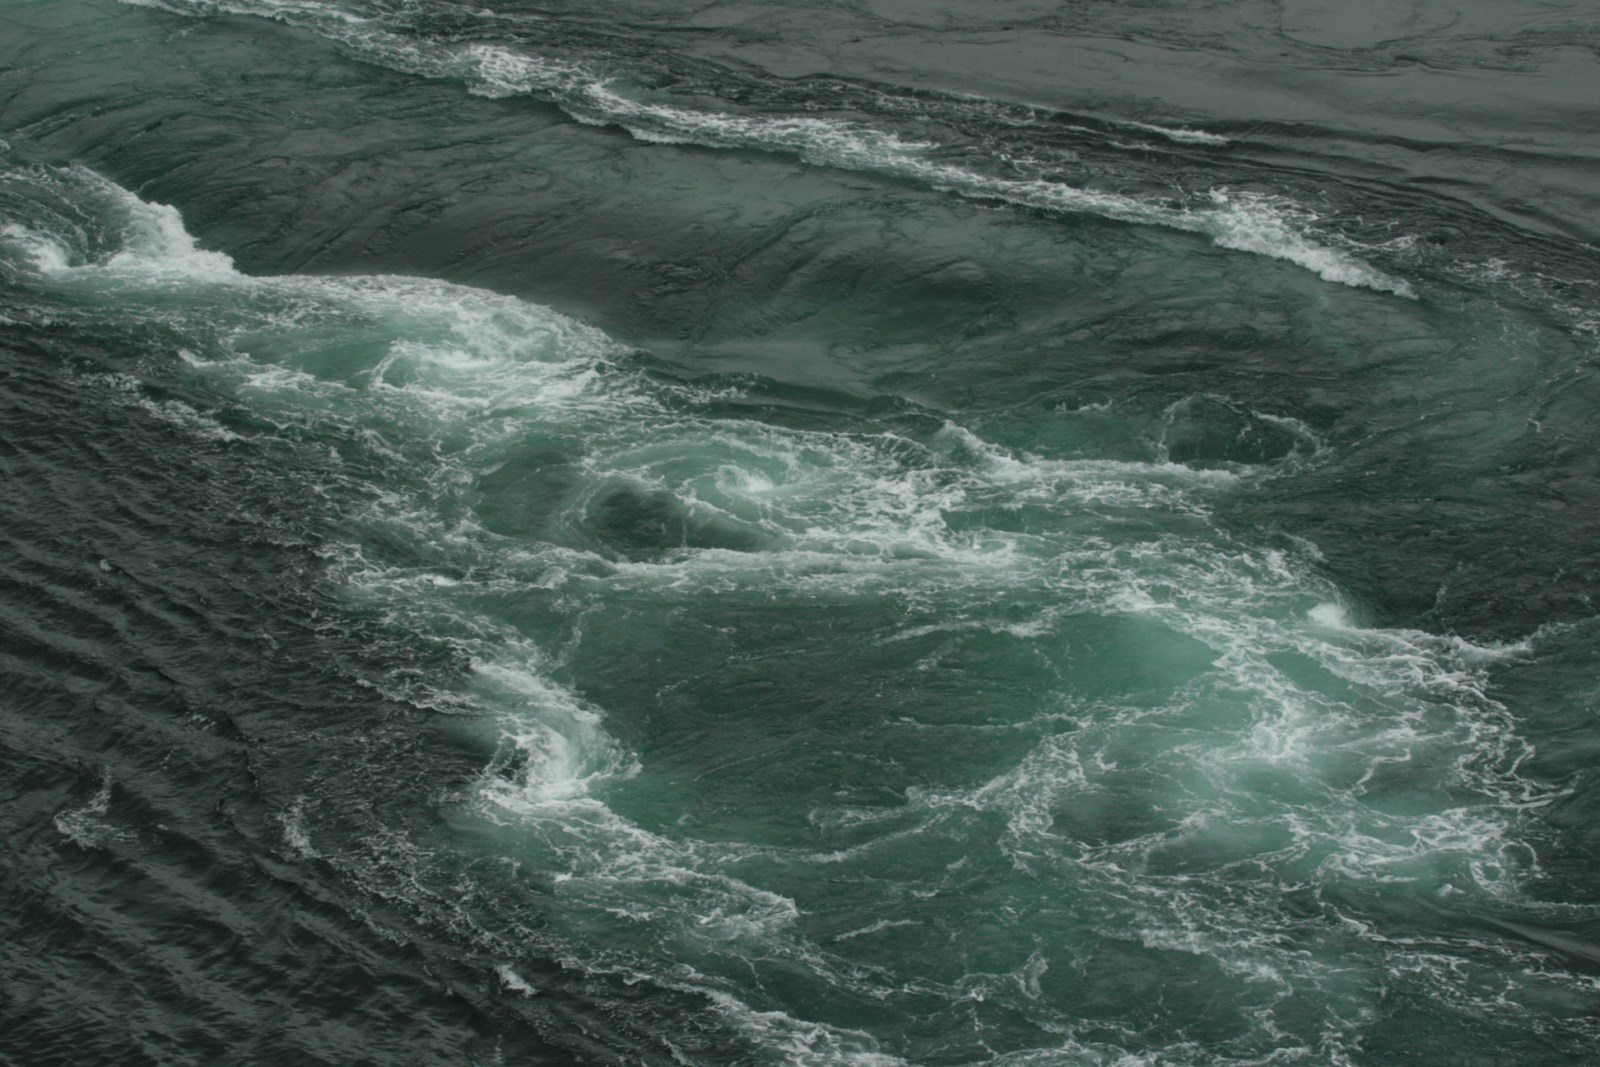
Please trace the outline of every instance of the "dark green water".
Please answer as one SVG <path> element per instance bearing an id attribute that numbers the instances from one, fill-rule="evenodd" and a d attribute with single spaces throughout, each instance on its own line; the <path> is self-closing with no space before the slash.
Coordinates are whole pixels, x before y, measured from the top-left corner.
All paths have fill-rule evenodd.
<path id="1" fill-rule="evenodd" d="M 1061 3 L 975 0 L 536 4 L 514 0 L 0 0 L 0 1063 L 309 1064 L 1545 1065 L 1590 1063 L 1600 1035 L 1600 626 L 1600 272 L 1600 21 L 1586 3 Z"/>

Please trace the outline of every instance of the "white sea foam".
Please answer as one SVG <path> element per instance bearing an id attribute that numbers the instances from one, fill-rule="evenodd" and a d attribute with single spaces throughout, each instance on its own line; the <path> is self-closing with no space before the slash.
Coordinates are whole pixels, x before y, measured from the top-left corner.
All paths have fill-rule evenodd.
<path id="1" fill-rule="evenodd" d="M 1204 131 L 1178 127 L 1169 127 L 1133 121 L 1119 120 L 1115 124 L 1159 135 L 1180 143 L 1213 145 L 1218 146 L 1230 143 L 1229 138 Z"/>
<path id="2" fill-rule="evenodd" d="M 13 245 L 31 260 L 36 269 L 45 274 L 57 274 L 71 267 L 70 253 L 66 247 L 49 236 L 17 223 L 9 223 L 0 227 L 0 241 Z"/>
<path id="3" fill-rule="evenodd" d="M 104 818 L 110 810 L 113 782 L 109 770 L 102 775 L 101 784 L 94 795 L 80 806 L 57 812 L 52 823 L 58 831 L 83 849 L 101 847 L 107 840 L 118 835 L 104 823 Z"/>
<path id="4" fill-rule="evenodd" d="M 495 973 L 505 988 L 526 997 L 536 996 L 539 990 L 521 976 L 508 964 L 500 964 L 495 969 Z"/>
<path id="5" fill-rule="evenodd" d="M 98 260 L 70 246 L 68 233 L 41 232 L 23 223 L 11 222 L 0 228 L 0 238 L 18 243 L 29 253 L 37 269 L 48 275 L 77 274 L 119 280 L 236 283 L 244 280 L 227 255 L 200 249 L 184 227 L 179 213 L 170 206 L 146 201 L 84 167 L 71 167 L 56 171 L 36 171 L 33 178 L 71 201 L 90 199 L 98 202 L 104 224 L 117 230 L 114 251 Z"/>
<path id="6" fill-rule="evenodd" d="M 155 419 L 168 424 L 193 437 L 224 443 L 238 442 L 244 438 L 223 426 L 216 418 L 176 399 L 157 401 L 145 395 L 143 383 L 129 375 L 101 375 L 89 379 L 110 387 L 117 400 L 142 410 Z"/>
<path id="7" fill-rule="evenodd" d="M 350 46 L 379 63 L 419 76 L 466 80 L 470 92 L 491 97 L 530 95 L 547 98 L 584 123 L 619 126 L 641 141 L 788 152 L 817 165 L 905 178 L 966 197 L 998 201 L 1055 212 L 1091 214 L 1127 223 L 1159 226 L 1204 235 L 1221 247 L 1289 261 L 1334 282 L 1415 298 L 1413 287 L 1310 235 L 1315 215 L 1281 198 L 1213 190 L 1211 206 L 1174 207 L 1155 200 L 1070 186 L 1056 181 L 1000 178 L 927 158 L 931 143 L 906 140 L 861 122 L 810 116 L 766 117 L 687 108 L 639 99 L 620 90 L 613 78 L 584 64 L 535 55 L 494 44 L 425 44 L 359 19 L 333 17 L 322 5 L 270 0 L 253 3 L 226 3 L 221 0 L 124 0 L 184 14 L 249 13 L 303 25 Z M 1212 134 L 1134 123 L 1124 124 L 1176 140 L 1210 144 L 1227 141 Z"/>
<path id="8" fill-rule="evenodd" d="M 870 924 L 834 936 L 833 941 L 845 941 L 895 928 L 921 925 L 917 920 L 904 920 L 882 919 Z"/>
<path id="9" fill-rule="evenodd" d="M 296 797 L 293 803 L 280 814 L 279 818 L 285 843 L 294 855 L 307 859 L 319 858 L 321 854 L 313 846 L 305 822 L 305 809 L 308 798 L 303 795 Z"/>
<path id="10" fill-rule="evenodd" d="M 114 195 L 99 200 L 127 226 L 124 246 L 92 262 L 63 237 L 53 285 L 95 287 L 111 276 L 119 309 L 150 306 L 193 335 L 181 365 L 273 421 L 335 429 L 398 472 L 392 482 L 360 482 L 351 518 L 415 551 L 406 567 L 371 560 L 359 545 L 326 548 L 329 574 L 393 625 L 446 634 L 471 663 L 453 711 L 471 710 L 493 750 L 467 806 L 553 879 L 573 966 L 649 977 L 708 995 L 733 1026 L 798 1063 L 883 1062 L 867 1035 L 752 1006 L 726 990 L 760 958 L 832 990 L 884 1001 L 905 994 L 905 979 L 855 964 L 877 932 L 920 920 L 904 909 L 937 897 L 985 857 L 1073 900 L 1083 931 L 1208 962 L 1239 997 L 1260 996 L 1262 1027 L 1278 987 L 1303 988 L 1355 1012 L 1366 1003 L 1305 943 L 1338 954 L 1282 906 L 1289 882 L 1330 892 L 1374 886 L 1514 901 L 1538 862 L 1520 838 L 1525 812 L 1556 794 L 1520 773 L 1528 748 L 1489 689 L 1486 666 L 1528 648 L 1356 625 L 1307 552 L 1242 544 L 1205 521 L 1206 500 L 1250 482 L 1251 470 L 1198 470 L 1166 461 L 1064 459 L 1010 450 L 953 421 L 919 441 L 895 433 L 800 430 L 703 415 L 617 365 L 611 340 L 549 311 L 508 298 L 419 279 L 249 278 L 194 246 L 173 213 L 140 210 Z M 983 780 L 911 787 L 899 808 L 812 810 L 822 847 L 760 850 L 639 824 L 616 798 L 643 769 L 594 704 L 558 681 L 561 659 L 482 607 L 482 596 L 556 592 L 589 603 L 717 596 L 744 587 L 771 597 L 862 599 L 890 592 L 912 605 L 878 647 L 944 631 L 957 641 L 987 632 L 1026 642 L 1054 664 L 1118 643 L 1136 647 L 1155 680 L 1088 700 L 1065 693 L 1039 710 L 1020 757 Z M 579 483 L 561 516 L 579 525 L 599 492 L 639 493 L 751 534 L 750 548 L 684 546 L 635 556 L 488 535 L 469 503 L 482 474 L 514 461 L 528 438 L 561 443 Z M 923 980 L 915 994 L 966 1007 L 989 1000 L 1032 1011 L 1055 966 L 1043 955 Z M 810 938 L 805 902 L 761 873 L 819 866 L 855 877 L 873 893 L 845 937 Z M 112 798 L 109 778 L 89 805 L 57 815 L 56 827 L 79 843 L 93 842 Z M 882 859 L 914 841 L 919 854 L 960 842 L 943 875 L 901 876 Z M 298 807 L 283 819 L 285 844 L 313 855 Z M 1050 519 L 1037 530 L 1006 530 L 1002 518 L 1025 506 Z M 175 408 L 150 412 L 205 433 Z M 1108 629 L 1074 632 L 1088 618 Z"/>
<path id="11" fill-rule="evenodd" d="M 785 1062 L 801 1067 L 903 1067 L 906 1060 L 878 1051 L 870 1035 L 800 1019 L 782 1011 L 756 1010 L 730 994 L 712 989 L 707 995 L 715 1008 L 738 1028 L 761 1045 L 784 1057 Z"/>
<path id="12" fill-rule="evenodd" d="M 524 643 L 519 661 L 475 664 L 475 673 L 491 689 L 485 696 L 492 706 L 509 709 L 502 736 L 506 747 L 486 785 L 489 797 L 502 806 L 531 813 L 590 797 L 594 784 L 633 774 L 637 769 L 601 726 L 602 716 L 564 688 L 556 685 L 527 660 L 537 654 Z"/>
<path id="13" fill-rule="evenodd" d="M 1313 239 L 1307 230 L 1317 217 L 1280 197 L 1212 190 L 1210 207 L 1177 207 L 1137 197 L 1075 187 L 1044 179 L 1022 180 L 996 177 L 926 158 L 930 143 L 905 141 L 890 133 L 843 120 L 808 118 L 750 118 L 640 102 L 619 93 L 606 82 L 594 80 L 575 96 L 582 116 L 617 123 L 643 139 L 676 141 L 714 147 L 754 147 L 794 152 L 807 162 L 909 178 L 967 197 L 996 200 L 1051 211 L 1092 214 L 1123 222 L 1159 226 L 1206 235 L 1221 247 L 1250 252 L 1295 263 L 1331 281 L 1415 298 L 1413 288 L 1344 252 Z M 567 87 L 575 80 L 570 70 L 544 82 L 529 76 L 529 91 Z"/>

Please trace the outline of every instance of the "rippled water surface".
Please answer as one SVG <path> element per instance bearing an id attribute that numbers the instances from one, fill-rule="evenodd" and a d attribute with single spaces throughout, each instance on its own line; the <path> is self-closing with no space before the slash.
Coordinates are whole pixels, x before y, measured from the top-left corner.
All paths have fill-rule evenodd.
<path id="1" fill-rule="evenodd" d="M 1449 1065 L 1582 1065 L 1600 1040 L 1600 723 L 1596 723 L 1600 500 L 1600 21 L 1588 3 L 1066 3 L 1042 0 L 596 0 L 0 0 L 0 1062 L 156 1064 Z"/>

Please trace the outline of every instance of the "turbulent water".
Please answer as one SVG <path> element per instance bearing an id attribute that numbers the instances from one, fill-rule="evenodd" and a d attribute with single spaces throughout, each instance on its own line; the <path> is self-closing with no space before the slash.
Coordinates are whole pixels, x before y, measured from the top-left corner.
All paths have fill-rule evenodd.
<path id="1" fill-rule="evenodd" d="M 1173 3 L 934 0 L 596 0 L 0 0 L 0 1063 L 155 1064 L 1449 1065 L 1580 1065 L 1600 1046 L 1600 264 L 1600 20 L 1583 0 Z"/>

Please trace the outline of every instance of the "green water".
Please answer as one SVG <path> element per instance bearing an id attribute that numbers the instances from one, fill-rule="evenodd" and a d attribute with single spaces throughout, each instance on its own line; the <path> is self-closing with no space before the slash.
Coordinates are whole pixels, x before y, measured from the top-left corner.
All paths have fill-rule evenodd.
<path id="1" fill-rule="evenodd" d="M 55 2 L 0 3 L 0 485 L 0 820 L 0 1061 L 9 1063 L 1582 1064 L 1600 1031 L 1600 921 L 1595 888 L 1596 321 L 1592 114 L 1594 23 L 1576 6 L 1531 18 L 1423 3 L 1347 21 L 1312 4 L 1204 8 L 935 4 L 465 6 L 434 0 Z"/>

